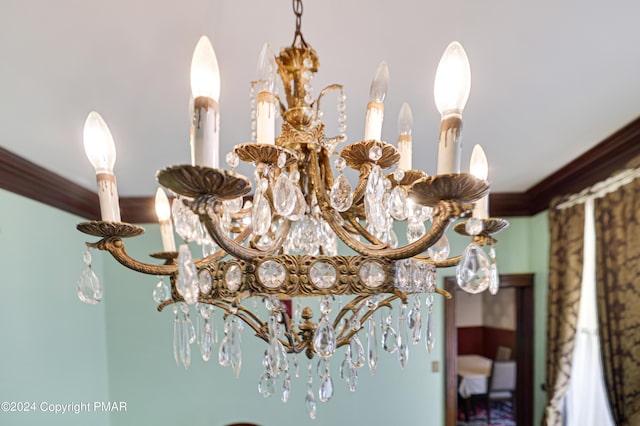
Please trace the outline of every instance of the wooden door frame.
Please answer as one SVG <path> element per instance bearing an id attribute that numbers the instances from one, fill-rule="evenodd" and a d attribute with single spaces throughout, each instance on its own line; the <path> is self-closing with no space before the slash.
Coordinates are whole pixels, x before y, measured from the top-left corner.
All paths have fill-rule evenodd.
<path id="1" fill-rule="evenodd" d="M 516 413 L 517 426 L 531 426 L 533 422 L 533 355 L 534 305 L 533 292 L 534 274 L 529 273 L 511 274 L 500 275 L 500 288 L 516 288 L 516 327 L 517 331 L 515 352 L 517 356 L 517 380 L 516 401 L 518 401 L 518 409 Z M 456 426 L 457 418 L 457 333 L 455 322 L 455 293 L 458 289 L 455 277 L 445 277 L 445 288 L 454 296 L 445 302 L 445 412 L 446 426 Z"/>

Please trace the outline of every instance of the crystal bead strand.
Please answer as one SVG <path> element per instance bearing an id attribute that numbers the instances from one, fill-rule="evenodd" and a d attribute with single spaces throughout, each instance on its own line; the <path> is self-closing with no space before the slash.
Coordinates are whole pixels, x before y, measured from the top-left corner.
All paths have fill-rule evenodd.
<path id="1" fill-rule="evenodd" d="M 314 393 L 312 387 L 313 378 L 312 377 L 312 367 L 311 360 L 309 360 L 308 369 L 307 389 L 307 393 L 305 399 L 305 404 L 308 413 L 311 419 L 315 419 L 317 411 L 317 405 Z"/>
<path id="2" fill-rule="evenodd" d="M 251 128 L 251 141 L 256 143 L 257 135 L 257 114 L 256 105 L 255 86 L 257 82 L 251 82 L 250 87 L 249 95 L 250 101 L 250 106 Z"/>
<path id="3" fill-rule="evenodd" d="M 492 295 L 496 295 L 499 289 L 500 282 L 496 259 L 496 252 L 495 248 L 493 244 L 490 244 L 489 255 L 491 261 L 490 272 L 490 278 L 489 291 Z"/>
<path id="4" fill-rule="evenodd" d="M 346 132 L 347 127 L 346 120 L 346 96 L 342 88 L 341 88 L 338 95 L 338 104 L 337 108 L 338 112 L 338 126 L 339 136 L 345 143 L 347 139 Z"/>

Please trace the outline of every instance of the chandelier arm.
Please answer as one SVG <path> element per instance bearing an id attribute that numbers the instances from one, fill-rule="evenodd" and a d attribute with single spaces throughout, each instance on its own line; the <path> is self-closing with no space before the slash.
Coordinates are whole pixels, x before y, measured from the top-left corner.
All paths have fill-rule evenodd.
<path id="1" fill-rule="evenodd" d="M 353 201 L 352 208 L 358 204 L 362 202 L 366 189 L 369 175 L 373 167 L 373 163 L 365 162 L 360 168 L 359 180 L 357 185 L 353 192 Z"/>
<path id="2" fill-rule="evenodd" d="M 384 244 L 368 246 L 355 239 L 340 225 L 335 217 L 331 208 L 329 199 L 321 178 L 318 173 L 318 157 L 316 151 L 312 150 L 310 152 L 311 166 L 309 167 L 311 183 L 315 191 L 317 202 L 324 219 L 340 239 L 351 248 L 362 254 L 358 249 L 371 249 L 370 253 L 377 253 L 377 250 L 381 250 L 387 246 Z"/>
<path id="3" fill-rule="evenodd" d="M 371 309 L 364 314 L 360 320 L 360 328 L 357 330 L 349 329 L 349 331 L 346 335 L 342 335 L 338 337 L 336 347 L 341 347 L 350 343 L 351 338 L 360 331 L 364 327 L 363 323 L 367 320 L 377 311 L 382 307 L 386 307 L 392 309 L 391 301 L 392 302 L 398 298 L 402 299 L 402 296 L 398 294 L 394 294 L 389 296 L 378 304 L 375 309 Z M 406 300 L 406 295 L 404 295 L 404 300 Z"/>
<path id="4" fill-rule="evenodd" d="M 287 348 L 287 353 L 297 353 L 301 352 L 304 348 L 304 342 L 299 336 L 292 324 L 291 319 L 287 313 L 283 311 L 283 320 L 285 328 L 285 332 L 284 333 L 287 339 L 288 343 L 283 341 L 279 339 L 282 344 Z"/>
<path id="5" fill-rule="evenodd" d="M 413 257 L 414 259 L 433 265 L 437 268 L 443 268 L 457 266 L 461 259 L 461 255 L 456 256 L 442 261 L 436 261 L 432 259 L 427 255 L 418 255 Z"/>
<path id="6" fill-rule="evenodd" d="M 285 220 L 277 238 L 267 247 L 263 250 L 253 249 L 245 247 L 224 235 L 220 222 L 220 217 L 216 214 L 209 215 L 201 214 L 200 218 L 205 227 L 212 238 L 223 250 L 234 257 L 250 262 L 252 262 L 254 258 L 272 254 L 276 252 L 284 243 L 290 227 L 290 220 Z M 247 226 L 247 230 L 251 230 L 251 226 Z"/>
<path id="7" fill-rule="evenodd" d="M 177 265 L 156 265 L 138 261 L 127 254 L 124 243 L 120 237 L 107 237 L 95 243 L 86 243 L 87 247 L 108 251 L 114 259 L 129 269 L 149 275 L 156 275 L 169 276 L 175 274 L 177 271 Z"/>
<path id="8" fill-rule="evenodd" d="M 201 268 L 207 265 L 217 261 L 221 259 L 228 254 L 224 249 L 221 249 L 205 258 L 195 259 L 194 262 L 197 268 Z M 251 227 L 247 227 L 233 240 L 239 244 L 243 241 L 250 235 L 251 231 Z"/>
<path id="9" fill-rule="evenodd" d="M 366 230 L 359 222 L 354 216 L 354 215 L 348 212 L 345 216 L 349 222 L 355 229 L 357 233 L 361 235 L 371 243 L 376 245 L 380 245 L 387 246 L 387 244 L 381 241 L 373 235 Z"/>
<path id="10" fill-rule="evenodd" d="M 315 105 L 316 112 L 319 112 L 320 108 L 320 103 L 323 96 L 332 91 L 337 90 L 343 89 L 343 86 L 340 84 L 332 84 L 322 89 L 322 90 L 314 103 Z"/>

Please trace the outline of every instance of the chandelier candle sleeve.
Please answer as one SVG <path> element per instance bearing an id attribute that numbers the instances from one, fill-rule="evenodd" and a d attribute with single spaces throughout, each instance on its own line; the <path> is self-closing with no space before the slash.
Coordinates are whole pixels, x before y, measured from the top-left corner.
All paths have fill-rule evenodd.
<path id="1" fill-rule="evenodd" d="M 461 145 L 462 113 L 468 99 L 471 83 L 470 65 L 466 54 L 459 42 L 455 41 L 449 44 L 442 57 L 437 69 L 434 86 L 434 96 L 436 105 L 441 115 L 441 120 L 437 172 L 439 174 L 460 173 Z"/>
<path id="2" fill-rule="evenodd" d="M 173 227 L 171 221 L 171 209 L 170 204 L 165 192 L 162 188 L 158 188 L 155 197 L 155 210 L 159 221 L 163 247 L 163 252 L 175 252 L 176 250 L 175 241 L 173 233 Z"/>
<path id="3" fill-rule="evenodd" d="M 113 173 L 116 157 L 116 150 L 112 135 L 106 123 L 98 112 L 92 111 L 88 116 L 85 122 L 83 133 L 83 139 L 85 152 L 89 160 L 95 169 L 102 221 L 113 222 L 121 222 L 116 179 Z"/>
<path id="4" fill-rule="evenodd" d="M 476 144 L 473 149 L 470 164 L 470 173 L 481 180 L 487 180 L 488 174 L 488 161 L 483 149 L 479 144 Z M 486 219 L 489 217 L 489 197 L 488 195 L 475 202 L 473 212 L 473 218 Z"/>
<path id="5" fill-rule="evenodd" d="M 274 54 L 269 43 L 266 43 L 261 52 L 258 62 L 258 86 L 260 89 L 257 99 L 257 144 L 275 144 L 275 129 L 276 99 L 274 95 L 275 79 L 275 75 L 277 67 Z"/>
<path id="6" fill-rule="evenodd" d="M 384 106 L 383 102 L 386 96 L 389 82 L 388 64 L 383 60 L 378 66 L 373 80 L 370 87 L 370 100 L 367 107 L 365 130 L 364 140 L 381 140 L 382 127 L 384 114 Z"/>
<path id="7" fill-rule="evenodd" d="M 192 164 L 205 167 L 218 168 L 219 162 L 219 108 L 218 103 L 220 91 L 220 78 L 218 65 L 214 50 L 207 36 L 202 36 L 195 49 L 192 60 L 191 69 L 191 86 L 194 103 L 193 127 L 191 144 Z"/>
<path id="8" fill-rule="evenodd" d="M 398 142 L 398 150 L 400 157 L 399 167 L 404 170 L 412 170 L 412 138 L 411 134 L 413 121 L 412 111 L 408 103 L 404 102 L 399 113 L 398 126 L 399 133 Z"/>

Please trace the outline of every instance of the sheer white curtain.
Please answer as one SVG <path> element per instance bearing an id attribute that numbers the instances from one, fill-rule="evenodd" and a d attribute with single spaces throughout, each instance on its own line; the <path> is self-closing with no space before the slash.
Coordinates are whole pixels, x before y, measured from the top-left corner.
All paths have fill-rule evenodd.
<path id="1" fill-rule="evenodd" d="M 580 306 L 570 385 L 565 398 L 565 426 L 614 426 L 606 396 L 603 378 L 598 331 L 596 307 L 595 266 L 595 231 L 593 198 L 589 198 L 585 202 L 584 259 Z"/>

